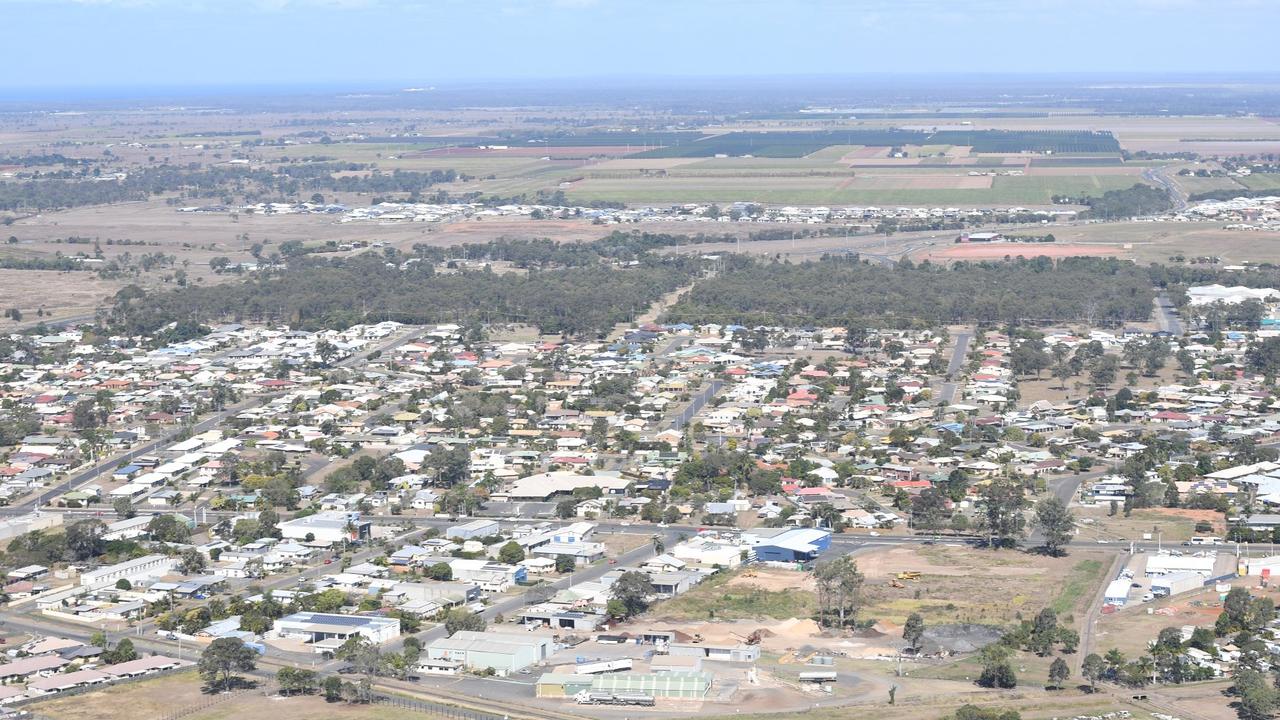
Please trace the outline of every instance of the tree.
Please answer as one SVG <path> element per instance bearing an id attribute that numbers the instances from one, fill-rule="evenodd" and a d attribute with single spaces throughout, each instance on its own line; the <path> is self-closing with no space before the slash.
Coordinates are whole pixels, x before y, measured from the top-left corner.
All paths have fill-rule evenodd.
<path id="1" fill-rule="evenodd" d="M 1106 664 L 1102 657 L 1095 653 L 1085 657 L 1082 664 L 1082 675 L 1089 683 L 1091 692 L 1095 691 L 1097 681 L 1102 678 L 1106 671 Z"/>
<path id="2" fill-rule="evenodd" d="M 574 557 L 569 555 L 557 555 L 555 559 L 555 572 L 562 574 L 572 572 L 576 565 Z"/>
<path id="3" fill-rule="evenodd" d="M 160 542 L 183 543 L 190 539 L 190 528 L 183 522 L 171 514 L 160 514 L 152 517 L 147 526 L 148 533 L 152 539 Z"/>
<path id="4" fill-rule="evenodd" d="M 1051 608 L 1044 608 L 1036 616 L 1032 628 L 1029 645 L 1031 650 L 1042 656 L 1046 655 L 1051 651 L 1053 643 L 1058 639 L 1058 626 L 1056 613 Z"/>
<path id="5" fill-rule="evenodd" d="M 983 669 L 977 681 L 980 686 L 991 688 L 1010 689 L 1016 687 L 1017 683 L 1016 675 L 1010 661 L 1010 649 L 1006 646 L 999 644 L 992 644 L 983 649 L 980 657 Z"/>
<path id="6" fill-rule="evenodd" d="M 1007 478 L 998 478 L 990 482 L 981 492 L 982 505 L 981 524 L 988 537 L 988 541 L 992 548 L 1014 545 L 1023 535 L 1025 523 L 1023 512 L 1026 505 L 1024 489 L 1021 483 Z"/>
<path id="7" fill-rule="evenodd" d="M 1234 673 L 1233 689 L 1238 699 L 1237 714 L 1241 720 L 1266 720 L 1274 716 L 1280 701 L 1280 693 L 1261 671 L 1250 668 L 1237 668 Z"/>
<path id="8" fill-rule="evenodd" d="M 525 552 L 518 542 L 512 540 L 503 545 L 499 550 L 498 559 L 502 562 L 511 565 L 517 564 L 525 559 Z"/>
<path id="9" fill-rule="evenodd" d="M 102 537 L 106 529 L 105 524 L 95 518 L 76 522 L 67 527 L 65 533 L 67 550 L 71 560 L 78 562 L 101 555 L 105 546 L 105 542 Z"/>
<path id="10" fill-rule="evenodd" d="M 138 655 L 132 641 L 127 638 L 123 638 L 114 648 L 108 649 L 104 648 L 103 659 L 108 664 L 115 664 L 132 661 L 138 659 Z"/>
<path id="11" fill-rule="evenodd" d="M 946 523 L 946 504 L 947 498 L 940 489 L 929 487 L 910 500 L 911 520 L 911 526 L 916 530 L 924 533 L 935 534 L 941 531 Z"/>
<path id="12" fill-rule="evenodd" d="M 577 512 L 577 507 L 578 501 L 571 499 L 565 499 L 557 503 L 555 510 L 557 517 L 563 519 L 568 519 L 574 517 Z"/>
<path id="13" fill-rule="evenodd" d="M 1062 554 L 1064 548 L 1069 541 L 1075 529 L 1075 521 L 1073 515 L 1060 498 L 1053 496 L 1040 501 L 1035 507 L 1035 525 L 1044 537 L 1044 546 L 1050 555 L 1055 556 Z"/>
<path id="14" fill-rule="evenodd" d="M 622 617 L 632 617 L 641 613 L 648 607 L 648 598 L 655 590 L 647 575 L 638 571 L 623 572 L 610 588 L 610 597 L 619 603 L 624 611 Z"/>
<path id="15" fill-rule="evenodd" d="M 447 582 L 452 580 L 452 568 L 448 563 L 440 562 L 432 565 L 426 568 L 426 574 L 429 579 L 438 581 Z"/>
<path id="16" fill-rule="evenodd" d="M 325 678 L 325 680 L 321 683 L 321 687 L 324 697 L 327 702 L 336 702 L 342 699 L 342 690 L 343 682 L 341 678 L 335 675 L 332 675 Z"/>
<path id="17" fill-rule="evenodd" d="M 121 497 L 113 501 L 113 509 L 117 515 L 126 519 L 134 517 L 136 513 L 130 498 Z"/>
<path id="18" fill-rule="evenodd" d="M 483 617 L 463 607 L 456 607 L 446 611 L 444 622 L 446 632 L 450 637 L 457 632 L 465 630 L 480 632 L 485 630 L 487 624 Z"/>
<path id="19" fill-rule="evenodd" d="M 126 578 L 119 578 L 116 583 L 115 586 L 116 589 L 123 590 L 127 591 L 132 589 L 132 585 L 130 581 Z"/>
<path id="20" fill-rule="evenodd" d="M 922 617 L 919 613 L 913 612 L 908 617 L 903 629 L 903 638 L 913 650 L 918 649 L 921 640 L 925 630 L 925 623 Z"/>
<path id="21" fill-rule="evenodd" d="M 203 572 L 206 566 L 206 558 L 197 548 L 189 547 L 183 550 L 179 564 L 179 570 L 185 574 L 195 574 Z"/>
<path id="22" fill-rule="evenodd" d="M 214 691 L 231 689 L 237 677 L 236 673 L 253 671 L 256 667 L 256 652 L 238 638 L 224 637 L 213 640 L 202 653 L 198 665 L 198 671 L 207 686 Z"/>
<path id="23" fill-rule="evenodd" d="M 310 669 L 285 666 L 277 671 L 276 679 L 281 695 L 306 695 L 316 691 L 318 676 L 316 672 Z"/>
<path id="24" fill-rule="evenodd" d="M 856 562 L 848 555 L 843 555 L 833 560 L 818 564 L 813 571 L 817 585 L 821 623 L 830 625 L 833 611 L 837 619 L 837 627 L 842 628 L 855 617 L 861 603 L 861 590 L 865 578 L 859 570 Z"/>
<path id="25" fill-rule="evenodd" d="M 1057 689 L 1062 688 L 1064 683 L 1070 674 L 1069 668 L 1063 658 L 1057 657 L 1050 666 L 1048 673 L 1049 687 Z"/>

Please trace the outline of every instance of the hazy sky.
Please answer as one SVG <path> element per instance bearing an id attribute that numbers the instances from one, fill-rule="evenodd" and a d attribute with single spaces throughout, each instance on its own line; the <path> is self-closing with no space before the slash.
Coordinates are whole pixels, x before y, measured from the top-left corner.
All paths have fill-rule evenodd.
<path id="1" fill-rule="evenodd" d="M 409 83 L 532 77 L 808 74 L 907 72 L 1272 72 L 1280 69 L 1273 36 L 1280 23 L 1280 0 L 0 0 L 0 87 L 113 86 L 310 83 L 314 84 Z"/>

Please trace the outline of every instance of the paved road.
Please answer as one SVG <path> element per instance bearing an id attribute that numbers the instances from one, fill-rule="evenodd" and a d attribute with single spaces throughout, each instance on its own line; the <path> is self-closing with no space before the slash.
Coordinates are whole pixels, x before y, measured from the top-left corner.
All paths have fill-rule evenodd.
<path id="1" fill-rule="evenodd" d="M 1166 191 L 1176 211 L 1184 210 L 1188 207 L 1187 196 L 1176 183 L 1168 177 L 1163 168 L 1149 168 L 1142 173 L 1143 177 Z"/>
<path id="2" fill-rule="evenodd" d="M 944 404 L 948 405 L 952 403 L 958 386 L 958 378 L 963 369 L 973 335 L 971 331 L 967 330 L 956 335 L 954 349 L 948 365 L 947 376 L 948 380 L 943 383 L 940 398 Z"/>
<path id="3" fill-rule="evenodd" d="M 724 386 L 724 381 L 717 379 L 712 379 L 695 393 L 688 404 L 672 415 L 665 418 L 659 426 L 664 429 L 669 428 L 679 430 L 688 425 L 697 414 Z"/>
<path id="4" fill-rule="evenodd" d="M 1160 329 L 1170 333 L 1176 338 L 1183 334 L 1183 328 L 1175 306 L 1165 293 L 1159 293 L 1155 299 L 1155 317 Z"/>

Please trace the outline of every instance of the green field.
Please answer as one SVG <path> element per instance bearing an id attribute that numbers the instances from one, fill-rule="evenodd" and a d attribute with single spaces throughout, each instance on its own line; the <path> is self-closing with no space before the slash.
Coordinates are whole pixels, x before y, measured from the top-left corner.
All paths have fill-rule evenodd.
<path id="1" fill-rule="evenodd" d="M 1234 190 L 1241 189 L 1241 185 L 1233 178 L 1219 177 L 1174 176 L 1174 181 L 1185 193 L 1192 194 L 1230 189 Z"/>
<path id="2" fill-rule="evenodd" d="M 623 179 L 587 179 L 575 184 L 566 192 L 574 202 L 609 201 L 645 204 L 695 202 L 719 202 L 750 201 L 778 204 L 824 205 L 847 204 L 880 205 L 1049 205 L 1054 194 L 1098 196 L 1109 190 L 1129 188 L 1136 182 L 1135 177 L 1110 175 L 1084 176 L 1004 176 L 994 178 L 991 188 L 937 189 L 866 187 L 859 179 L 821 176 L 760 178 L 675 176 Z"/>
<path id="3" fill-rule="evenodd" d="M 805 159 L 830 162 L 835 162 L 841 159 L 844 155 L 858 150 L 864 147 L 863 145 L 832 145 L 805 156 Z"/>
<path id="4" fill-rule="evenodd" d="M 1263 190 L 1280 189 L 1280 174 L 1272 173 L 1264 174 L 1260 173 L 1242 177 L 1237 179 L 1238 182 L 1244 185 L 1251 190 Z"/>

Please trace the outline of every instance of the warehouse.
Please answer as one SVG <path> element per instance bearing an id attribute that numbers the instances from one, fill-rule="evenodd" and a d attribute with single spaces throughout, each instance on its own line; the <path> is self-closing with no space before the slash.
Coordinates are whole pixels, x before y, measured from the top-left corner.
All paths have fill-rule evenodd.
<path id="1" fill-rule="evenodd" d="M 708 697 L 713 681 L 711 675 L 699 672 L 668 672 L 664 673 L 608 673 L 596 675 L 583 675 L 563 673 L 547 673 L 540 677 L 536 686 L 536 696 L 542 698 L 556 698 L 571 697 L 581 691 L 608 693 L 634 693 L 648 695 L 655 698 L 702 699 Z"/>
<path id="2" fill-rule="evenodd" d="M 329 545 L 350 541 L 366 540 L 370 535 L 372 522 L 361 520 L 359 512 L 333 511 L 324 511 L 316 514 L 279 523 L 278 527 L 283 538 L 306 543 Z"/>
<path id="3" fill-rule="evenodd" d="M 495 632 L 460 631 L 451 636 L 436 640 L 425 648 L 426 658 L 431 661 L 451 661 L 473 670 L 483 670 L 491 668 L 499 675 L 508 675 L 545 660 L 553 651 L 553 643 L 550 638 L 529 634 L 518 634 Z"/>
<path id="4" fill-rule="evenodd" d="M 1167 597 L 1202 588 L 1205 581 L 1204 577 L 1197 573 L 1191 572 L 1178 572 L 1161 576 L 1152 580 L 1150 588 L 1153 595 L 1157 597 Z"/>
<path id="5" fill-rule="evenodd" d="M 1120 578 L 1109 583 L 1104 593 L 1104 603 L 1115 606 L 1124 606 L 1127 602 L 1131 584 L 1130 580 L 1126 578 Z"/>
<path id="6" fill-rule="evenodd" d="M 733 662 L 756 662 L 760 656 L 760 645 L 750 645 L 743 643 L 732 645 L 697 644 L 689 643 L 669 643 L 668 652 L 671 656 L 680 657 L 699 657 L 710 661 Z"/>
<path id="7" fill-rule="evenodd" d="M 757 528 L 742 534 L 742 540 L 751 546 L 750 557 L 759 562 L 805 563 L 815 560 L 819 554 L 830 547 L 831 535 L 829 531 L 810 528 Z"/>
<path id="8" fill-rule="evenodd" d="M 1161 575 L 1183 572 L 1193 572 L 1206 577 L 1212 576 L 1216 562 L 1216 553 L 1211 552 L 1204 555 L 1176 555 L 1160 553 L 1148 556 L 1145 570 L 1146 576 Z"/>
<path id="9" fill-rule="evenodd" d="M 500 527 L 498 521 L 479 519 L 447 528 L 445 538 L 464 540 L 494 536 L 500 534 Z"/>
<path id="10" fill-rule="evenodd" d="M 400 620 L 396 618 L 369 616 L 360 616 L 307 612 L 299 612 L 274 620 L 273 631 L 278 637 L 297 639 L 317 645 L 317 651 L 334 648 L 353 635 L 363 636 L 375 644 L 380 644 L 395 639 L 400 633 Z"/>

